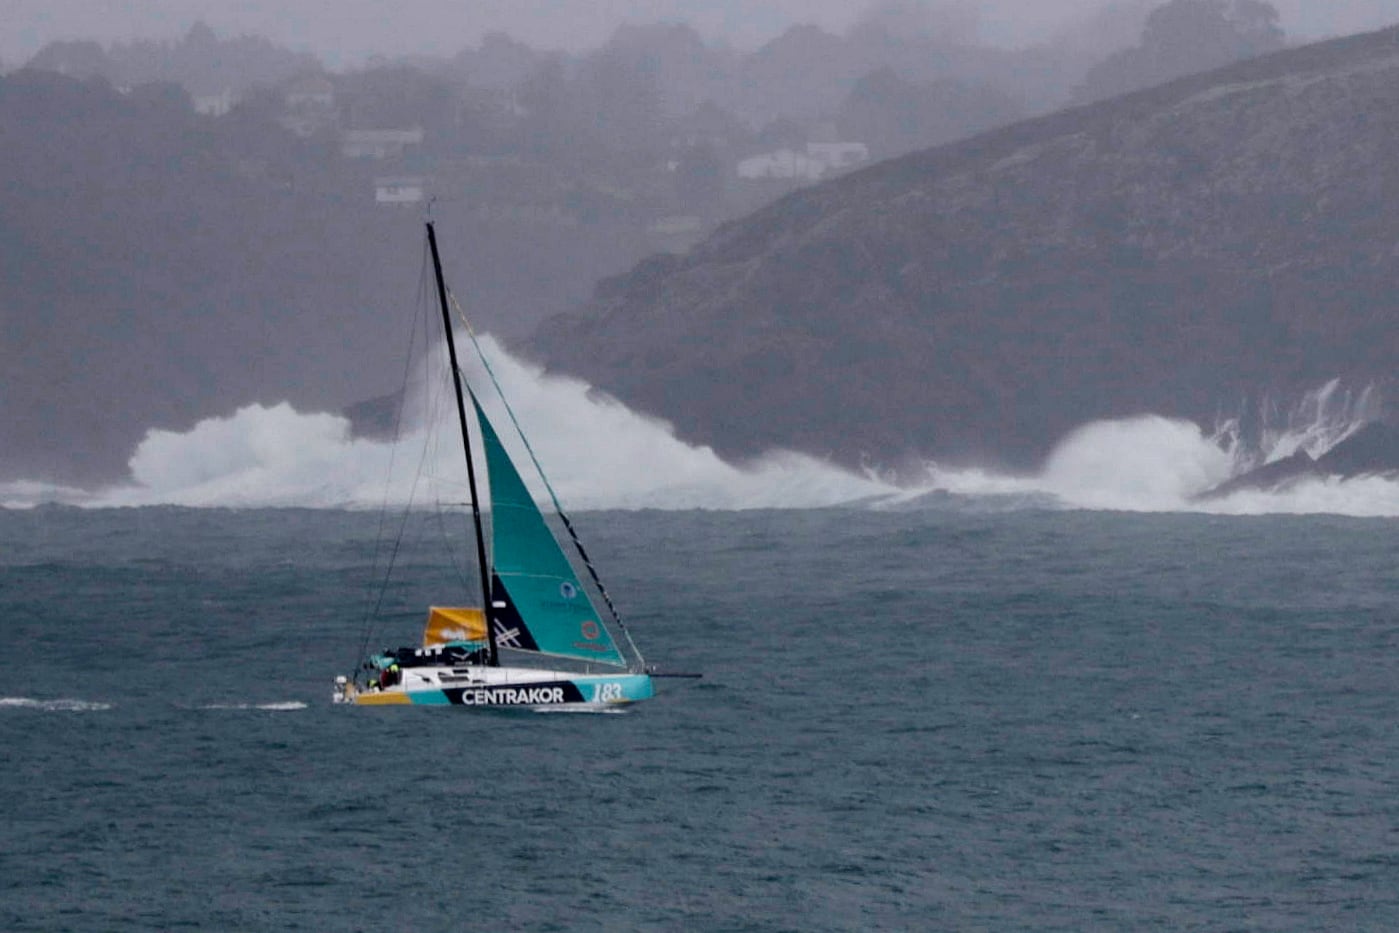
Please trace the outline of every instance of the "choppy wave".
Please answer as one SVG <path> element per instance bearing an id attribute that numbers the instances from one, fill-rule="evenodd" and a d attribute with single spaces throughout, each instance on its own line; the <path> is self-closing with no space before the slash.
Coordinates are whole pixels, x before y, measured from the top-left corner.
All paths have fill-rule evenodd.
<path id="1" fill-rule="evenodd" d="M 69 698 L 47 699 L 24 697 L 0 697 L 0 709 L 21 709 L 51 712 L 88 712 L 108 710 L 112 708 L 110 704 L 100 702 Z"/>
<path id="2" fill-rule="evenodd" d="M 572 509 L 807 508 L 865 503 L 878 508 L 919 508 L 948 497 L 996 508 L 1060 508 L 1161 512 L 1336 514 L 1358 516 L 1399 516 L 1399 479 L 1373 476 L 1348 479 L 1305 478 L 1276 491 L 1244 490 L 1203 501 L 1200 494 L 1253 467 L 1304 449 L 1315 456 L 1345 437 L 1379 408 L 1375 394 L 1329 383 L 1289 408 L 1266 402 L 1248 419 L 1225 420 L 1210 433 L 1192 423 L 1151 415 L 1085 424 L 1060 441 L 1038 474 L 1017 476 L 984 469 L 945 469 L 929 463 L 925 481 L 903 487 L 799 453 L 778 450 L 748 466 L 726 463 L 710 448 L 683 443 L 664 421 L 637 414 L 578 380 L 551 377 L 513 358 L 487 338 L 485 343 L 497 376 L 563 503 Z M 150 430 L 129 461 L 133 483 L 93 492 L 24 482 L 0 486 L 0 506 L 23 507 L 49 501 L 82 506 L 303 507 L 365 508 L 466 502 L 451 399 L 442 380 L 421 373 L 408 394 L 402 435 L 397 443 L 353 437 L 347 418 L 296 411 L 290 404 L 246 406 L 225 417 L 206 419 L 185 432 Z M 510 446 L 509 419 L 492 393 L 482 400 Z M 489 384 L 477 372 L 472 384 Z"/>

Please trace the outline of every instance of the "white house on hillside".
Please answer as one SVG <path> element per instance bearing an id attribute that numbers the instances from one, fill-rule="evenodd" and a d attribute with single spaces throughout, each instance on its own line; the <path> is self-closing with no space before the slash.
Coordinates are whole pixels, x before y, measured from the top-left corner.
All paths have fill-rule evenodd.
<path id="1" fill-rule="evenodd" d="M 770 179 L 797 179 L 816 181 L 830 174 L 838 173 L 868 161 L 869 149 L 863 142 L 821 142 L 807 144 L 805 153 L 784 149 L 751 157 L 740 161 L 737 167 L 739 177 L 747 180 Z"/>
<path id="2" fill-rule="evenodd" d="M 324 75 L 309 75 L 290 82 L 284 89 L 283 94 L 284 103 L 287 109 L 295 111 L 306 110 L 326 110 L 333 109 L 335 105 L 334 84 Z"/>
<path id="3" fill-rule="evenodd" d="M 281 124 L 301 137 L 309 137 L 335 126 L 337 121 L 334 84 L 324 75 L 308 75 L 291 82 L 283 88 L 283 112 L 278 120 Z"/>
<path id="4" fill-rule="evenodd" d="M 747 180 L 770 179 L 802 179 L 813 181 L 819 179 L 825 170 L 825 166 L 804 154 L 787 148 L 743 159 L 738 163 L 737 170 L 739 177 Z"/>
<path id="5" fill-rule="evenodd" d="M 194 109 L 201 114 L 217 117 L 226 115 L 231 109 L 234 103 L 234 96 L 231 89 L 225 89 L 220 94 L 199 96 L 193 98 Z"/>
<path id="6" fill-rule="evenodd" d="M 375 200 L 378 205 L 408 205 L 420 203 L 425 199 L 426 181 L 422 176 L 386 176 L 375 179 Z"/>
<path id="7" fill-rule="evenodd" d="M 390 129 L 352 130 L 346 131 L 342 144 L 342 154 L 347 158 L 367 158 L 379 160 L 400 156 L 408 147 L 420 145 L 424 138 L 424 132 L 421 126 L 409 129 Z"/>

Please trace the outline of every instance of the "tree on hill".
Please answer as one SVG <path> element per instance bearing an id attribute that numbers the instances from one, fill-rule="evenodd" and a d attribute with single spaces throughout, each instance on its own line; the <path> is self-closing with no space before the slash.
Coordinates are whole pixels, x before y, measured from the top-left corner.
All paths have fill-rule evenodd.
<path id="1" fill-rule="evenodd" d="M 670 124 L 663 111 L 655 76 L 643 67 L 605 50 L 569 69 L 560 58 L 546 59 L 516 91 L 516 100 L 522 110 L 519 152 L 544 161 L 577 165 L 644 167 L 656 161 L 670 137 Z"/>
<path id="2" fill-rule="evenodd" d="M 837 114 L 837 123 L 844 138 L 861 141 L 867 144 L 876 158 L 887 158 L 961 138 L 1020 117 L 1019 107 L 1002 93 L 991 88 L 970 86 L 956 80 L 939 80 L 926 85 L 908 81 L 886 67 L 859 80 Z"/>
<path id="3" fill-rule="evenodd" d="M 617 156 L 636 160 L 642 164 L 656 155 L 666 137 L 666 122 L 656 75 L 644 60 L 635 62 L 607 49 L 584 62 L 575 85 L 576 98 L 581 114 L 586 115 L 600 143 Z"/>
<path id="4" fill-rule="evenodd" d="M 478 48 L 461 50 L 452 60 L 452 66 L 471 86 L 501 90 L 510 89 L 525 81 L 540 63 L 543 54 L 501 32 L 491 32 L 483 37 Z"/>
<path id="5" fill-rule="evenodd" d="M 114 68 L 113 63 L 99 42 L 88 40 L 58 41 L 47 44 L 31 58 L 27 65 L 31 69 L 56 72 L 72 78 L 87 78 L 101 76 L 112 82 Z"/>
<path id="6" fill-rule="evenodd" d="M 195 97 L 229 92 L 239 97 L 258 85 L 276 84 L 303 72 L 319 70 L 319 63 L 313 55 L 284 50 L 265 38 L 248 36 L 222 40 L 205 24 L 197 21 L 183 38 L 173 43 L 142 39 L 105 47 L 94 41 L 61 41 L 48 44 L 29 61 L 29 67 L 77 77 L 101 76 L 115 86 L 124 87 L 159 81 L 177 82 Z"/>
<path id="7" fill-rule="evenodd" d="M 341 76 L 336 83 L 336 94 L 342 108 L 343 125 L 355 129 L 380 129 L 419 126 L 428 130 L 430 138 L 439 141 L 450 137 L 457 113 L 458 91 L 444 81 L 409 67 L 383 67 Z"/>
<path id="8" fill-rule="evenodd" d="M 921 0 L 885 0 L 866 11 L 855 23 L 849 34 L 852 39 L 873 39 L 877 41 L 888 41 L 895 37 L 906 39 L 931 39 L 947 44 L 974 44 L 980 24 L 980 14 L 974 6 L 955 3 L 928 3 Z"/>
<path id="9" fill-rule="evenodd" d="M 679 155 L 674 172 L 677 201 L 681 209 L 703 216 L 711 216 L 721 210 L 724 202 L 726 170 L 724 164 L 714 146 L 706 141 L 687 146 Z"/>
<path id="10" fill-rule="evenodd" d="M 1148 15 L 1139 46 L 1114 54 L 1090 70 L 1074 96 L 1078 104 L 1099 100 L 1157 85 L 1190 74 L 1211 70 L 1231 63 L 1282 49 L 1286 39 L 1278 24 L 1278 12 L 1271 4 L 1258 0 L 1172 0 Z"/>

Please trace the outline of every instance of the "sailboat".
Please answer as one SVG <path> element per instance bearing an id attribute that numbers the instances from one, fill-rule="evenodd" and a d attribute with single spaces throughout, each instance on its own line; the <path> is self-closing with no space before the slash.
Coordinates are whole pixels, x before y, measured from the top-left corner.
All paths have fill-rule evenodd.
<path id="1" fill-rule="evenodd" d="M 567 517 L 554 504 L 599 595 L 611 611 L 613 624 L 625 636 L 626 652 L 612 633 L 554 534 L 460 368 L 434 225 L 427 221 L 427 236 L 445 333 L 471 503 L 480 591 L 490 596 L 485 607 L 430 607 L 421 645 L 380 651 L 362 660 L 354 674 L 335 677 L 334 702 L 361 705 L 420 705 L 528 708 L 538 710 L 611 710 L 654 696 L 653 677 L 632 642 Z M 479 485 L 469 424 L 474 421 L 487 475 Z M 483 491 L 490 499 L 489 551 L 482 513 Z"/>

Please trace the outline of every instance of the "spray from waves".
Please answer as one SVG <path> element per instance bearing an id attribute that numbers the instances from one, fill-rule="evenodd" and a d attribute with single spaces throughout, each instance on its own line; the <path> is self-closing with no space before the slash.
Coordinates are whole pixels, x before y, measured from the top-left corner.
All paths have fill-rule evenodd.
<path id="1" fill-rule="evenodd" d="M 449 386 L 439 371 L 441 353 L 431 353 L 409 387 L 404 405 L 406 428 L 398 443 L 353 437 L 348 419 L 332 414 L 298 412 L 290 404 L 244 406 L 228 416 L 205 419 L 186 432 L 150 430 L 128 463 L 134 483 L 91 493 L 48 488 L 42 500 L 38 488 L 0 488 L 0 502 L 14 507 L 47 500 L 85 506 L 296 507 L 377 508 L 387 504 L 463 503 L 468 500 Z M 896 489 L 797 452 L 774 452 L 743 468 L 725 462 L 712 449 L 678 441 L 668 423 L 637 414 L 578 380 L 544 376 L 540 370 L 513 358 L 487 336 L 481 340 L 514 411 L 562 501 L 572 509 L 706 508 L 723 509 L 820 507 L 889 495 Z M 494 392 L 482 392 L 482 402 L 509 447 L 514 442 L 502 404 Z M 465 364 L 473 386 L 490 385 L 476 362 Z"/>
<path id="2" fill-rule="evenodd" d="M 104 711 L 112 708 L 110 704 L 77 699 L 41 699 L 25 697 L 0 697 L 0 710 L 8 709 L 31 710 L 46 712 L 83 712 Z"/>
<path id="3" fill-rule="evenodd" d="M 1273 489 L 1241 489 L 1220 497 L 1202 497 L 1206 492 L 1261 463 L 1272 462 L 1304 448 L 1320 453 L 1352 434 L 1363 422 L 1342 423 L 1322 408 L 1318 421 L 1296 421 L 1292 430 L 1269 432 L 1265 448 L 1248 448 L 1190 422 L 1150 417 L 1095 423 L 1076 430 L 1057 447 L 1035 483 L 1067 507 L 1152 512 L 1194 512 L 1234 515 L 1289 514 L 1328 514 L 1361 517 L 1399 517 L 1399 476 L 1373 476 L 1347 478 L 1307 476 Z"/>
<path id="4" fill-rule="evenodd" d="M 865 502 L 879 508 L 917 508 L 950 500 L 977 508 L 1044 508 L 1251 515 L 1268 513 L 1399 517 L 1399 477 L 1300 478 L 1276 490 L 1242 489 L 1225 496 L 1202 499 L 1201 494 L 1254 467 L 1304 450 L 1316 457 L 1383 413 L 1380 393 L 1372 387 L 1357 391 L 1333 380 L 1291 405 L 1268 400 L 1206 432 L 1194 423 L 1151 415 L 1085 424 L 1062 439 L 1037 474 L 1017 476 L 986 469 L 948 470 L 929 464 L 926 481 L 901 488 L 792 452 L 776 452 L 743 468 L 724 462 L 710 448 L 681 443 L 666 422 L 641 416 L 575 380 L 547 376 L 510 356 L 490 338 L 481 338 L 501 385 L 562 501 L 571 509 L 805 508 Z M 22 483 L 0 488 L 0 504 L 11 506 L 57 501 L 86 506 L 304 507 L 370 508 L 466 502 L 453 405 L 438 353 L 431 353 L 406 390 L 404 432 L 398 444 L 354 437 L 345 417 L 296 411 L 288 404 L 243 407 L 228 417 L 206 419 L 185 432 L 150 431 L 130 460 L 133 484 L 92 493 Z M 500 400 L 489 390 L 481 398 L 507 445 L 514 443 Z M 466 365 L 473 386 L 491 385 L 475 360 Z"/>
<path id="5" fill-rule="evenodd" d="M 309 708 L 307 703 L 299 701 L 282 701 L 253 704 L 211 704 L 197 707 L 202 710 L 217 711 L 260 711 L 283 712 L 303 710 Z"/>
<path id="6" fill-rule="evenodd" d="M 1218 500 L 1198 504 L 1197 510 L 1217 514 L 1240 515 L 1283 514 L 1312 515 L 1334 515 L 1356 517 L 1399 518 L 1399 477 L 1369 475 L 1344 479 L 1332 477 L 1310 477 L 1279 490 L 1240 490 Z"/>
<path id="7" fill-rule="evenodd" d="M 1157 512 L 1199 510 L 1194 497 L 1231 477 L 1233 470 L 1233 457 L 1193 423 L 1151 415 L 1125 419 L 1100 421 L 1081 426 L 1061 440 L 1037 474 L 1017 476 L 981 469 L 946 470 L 930 464 L 929 482 L 912 497 L 880 503 L 880 507 L 900 507 L 928 500 L 928 494 L 945 493 L 982 506 Z"/>
<path id="8" fill-rule="evenodd" d="M 1192 422 L 1149 416 L 1094 422 L 1074 430 L 1058 444 L 1038 474 L 1017 477 L 983 470 L 947 471 L 930 466 L 930 482 L 918 490 L 878 504 L 883 508 L 915 507 L 928 501 L 928 493 L 946 493 L 980 505 L 1145 512 L 1190 512 L 1233 515 L 1292 514 L 1324 514 L 1363 517 L 1399 517 L 1399 476 L 1391 474 L 1349 477 L 1304 476 L 1272 489 L 1240 489 L 1223 496 L 1206 497 L 1202 494 L 1262 464 L 1274 462 L 1302 450 L 1317 458 L 1355 433 L 1362 426 L 1385 415 L 1380 391 L 1372 386 L 1357 390 L 1333 380 L 1288 405 L 1267 400 L 1247 417 L 1224 420 L 1211 434 Z"/>
<path id="9" fill-rule="evenodd" d="M 1216 441 L 1232 452 L 1239 470 L 1249 469 L 1290 457 L 1303 451 L 1315 460 L 1345 440 L 1367 423 L 1383 419 L 1385 415 L 1384 394 L 1379 386 L 1372 384 L 1361 387 L 1349 386 L 1337 377 L 1291 403 L 1273 396 L 1264 396 L 1255 403 L 1245 402 L 1239 414 L 1220 419 L 1215 434 Z"/>
<path id="10" fill-rule="evenodd" d="M 1059 445 L 1048 460 L 1041 479 L 1047 489 L 1065 502 L 1082 508 L 1141 511 L 1178 511 L 1195 495 L 1230 478 L 1233 462 L 1228 453 L 1209 441 L 1195 424 L 1152 416 L 1117 421 L 1097 422 L 1076 430 Z"/>

